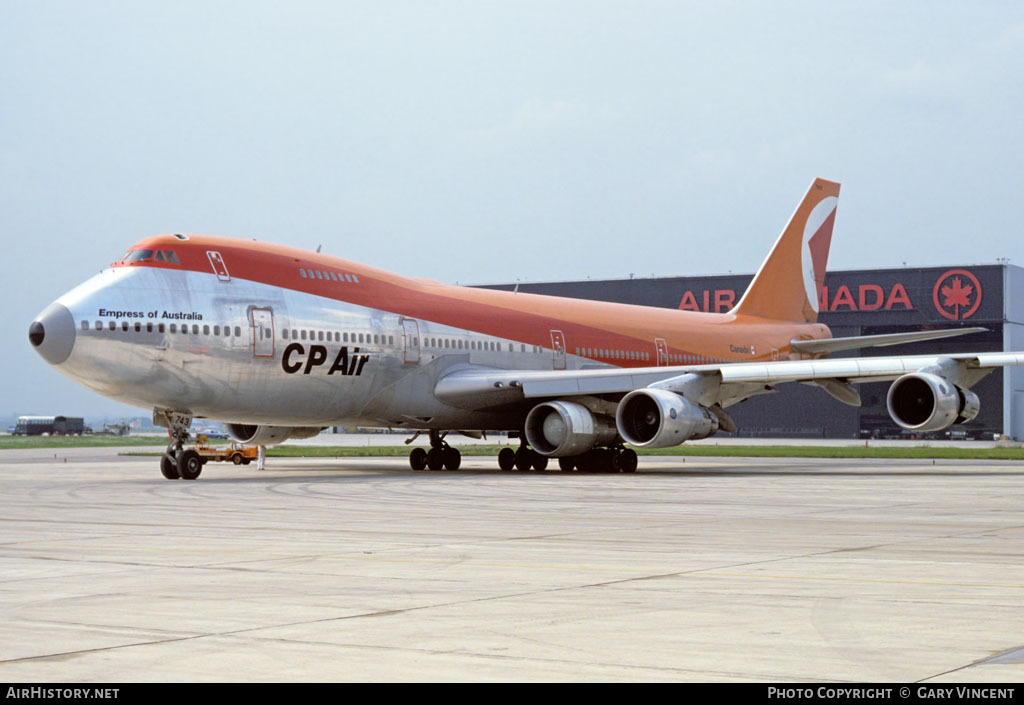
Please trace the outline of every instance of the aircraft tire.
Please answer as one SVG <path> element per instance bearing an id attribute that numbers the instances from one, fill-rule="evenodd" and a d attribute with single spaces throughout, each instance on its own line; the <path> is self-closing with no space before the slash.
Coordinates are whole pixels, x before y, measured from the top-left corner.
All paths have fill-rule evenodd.
<path id="1" fill-rule="evenodd" d="M 606 448 L 601 449 L 599 458 L 600 472 L 613 473 L 617 473 L 621 471 L 621 466 L 618 451 Z"/>
<path id="2" fill-rule="evenodd" d="M 573 458 L 575 466 L 578 471 L 588 473 L 595 472 L 597 468 L 597 464 L 595 461 L 596 453 L 593 449 Z"/>
<path id="3" fill-rule="evenodd" d="M 531 452 L 533 456 L 531 464 L 535 471 L 542 471 L 546 470 L 549 461 L 548 457 L 535 452 Z"/>
<path id="4" fill-rule="evenodd" d="M 501 450 L 498 455 L 498 462 L 499 468 L 503 471 L 510 471 L 514 469 L 515 465 L 515 451 L 507 447 Z"/>
<path id="5" fill-rule="evenodd" d="M 532 451 L 526 448 L 521 448 L 515 451 L 515 468 L 520 471 L 529 471 L 532 465 Z"/>
<path id="6" fill-rule="evenodd" d="M 448 447 L 443 452 L 443 463 L 446 470 L 453 471 L 457 471 L 461 464 L 461 454 L 459 450 L 452 447 Z"/>
<path id="7" fill-rule="evenodd" d="M 563 472 L 571 472 L 575 470 L 575 457 L 571 456 L 567 456 L 565 457 L 561 457 L 557 460 L 560 468 Z"/>
<path id="8" fill-rule="evenodd" d="M 627 473 L 631 473 L 636 472 L 638 464 L 638 457 L 635 451 L 627 448 L 621 453 L 621 460 L 622 472 Z"/>
<path id="9" fill-rule="evenodd" d="M 422 448 L 415 448 L 410 452 L 409 460 L 412 470 L 417 471 L 421 471 L 425 469 L 427 465 L 427 452 Z"/>
<path id="10" fill-rule="evenodd" d="M 181 479 L 190 480 L 195 480 L 200 476 L 203 466 L 203 459 L 195 450 L 186 450 L 177 458 L 177 469 Z"/>
<path id="11" fill-rule="evenodd" d="M 180 479 L 180 475 L 177 469 L 176 463 L 172 461 L 166 454 L 161 457 L 160 466 L 161 472 L 164 477 L 169 480 L 175 480 Z"/>
<path id="12" fill-rule="evenodd" d="M 442 450 L 437 448 L 431 448 L 426 455 L 426 459 L 427 467 L 432 471 L 438 471 L 444 469 L 444 455 Z"/>

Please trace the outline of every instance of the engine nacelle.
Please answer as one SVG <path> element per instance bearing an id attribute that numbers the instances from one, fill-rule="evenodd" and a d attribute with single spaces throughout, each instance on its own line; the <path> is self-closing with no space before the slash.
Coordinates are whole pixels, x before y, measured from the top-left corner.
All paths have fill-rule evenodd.
<path id="1" fill-rule="evenodd" d="M 686 441 L 707 438 L 719 430 L 719 419 L 707 409 L 677 394 L 664 389 L 648 388 L 631 392 L 624 397 L 617 408 L 616 421 L 618 432 L 627 443 L 640 447 L 660 448 L 678 445 Z"/>
<path id="2" fill-rule="evenodd" d="M 891 385 L 887 395 L 887 408 L 892 419 L 904 429 L 925 432 L 942 430 L 954 424 L 964 423 L 975 418 L 980 410 L 980 402 L 977 396 L 969 390 L 958 387 L 948 380 L 936 374 L 920 372 L 901 376 Z"/>
<path id="3" fill-rule="evenodd" d="M 613 421 L 609 416 L 596 415 L 584 406 L 577 403 L 562 401 L 553 401 L 539 404 L 532 409 L 526 418 L 525 431 L 527 442 L 536 452 L 549 457 L 564 457 L 582 454 L 597 445 L 610 444 L 617 438 L 617 432 Z"/>
<path id="4" fill-rule="evenodd" d="M 323 427 L 295 427 L 241 424 L 225 424 L 225 430 L 231 438 L 238 442 L 253 445 L 272 445 L 281 443 L 289 439 L 301 439 L 314 437 L 320 433 Z"/>

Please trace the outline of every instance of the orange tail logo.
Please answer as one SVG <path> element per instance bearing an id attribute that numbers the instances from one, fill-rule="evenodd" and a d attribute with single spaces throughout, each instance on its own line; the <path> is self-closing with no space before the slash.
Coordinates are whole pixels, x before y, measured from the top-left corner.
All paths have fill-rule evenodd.
<path id="1" fill-rule="evenodd" d="M 837 206 L 840 184 L 816 178 L 738 304 L 731 312 L 737 315 L 752 316 L 768 319 L 803 322 L 816 322 L 818 314 L 819 291 L 824 281 Z"/>

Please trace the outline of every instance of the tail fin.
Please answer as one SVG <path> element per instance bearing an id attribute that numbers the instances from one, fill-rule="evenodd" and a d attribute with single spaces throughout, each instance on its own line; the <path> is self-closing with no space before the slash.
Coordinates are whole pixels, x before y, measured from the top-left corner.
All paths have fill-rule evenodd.
<path id="1" fill-rule="evenodd" d="M 834 223 L 840 184 L 819 178 L 814 181 L 748 288 L 731 313 L 785 321 L 813 322 L 817 320 L 819 291 L 823 284 Z"/>

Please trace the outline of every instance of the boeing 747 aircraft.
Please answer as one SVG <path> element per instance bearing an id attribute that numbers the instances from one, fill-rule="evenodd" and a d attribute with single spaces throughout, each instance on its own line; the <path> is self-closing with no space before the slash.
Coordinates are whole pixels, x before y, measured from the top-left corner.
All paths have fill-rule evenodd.
<path id="1" fill-rule="evenodd" d="M 448 432 L 513 431 L 522 440 L 520 450 L 504 449 L 497 459 L 501 469 L 543 469 L 555 457 L 563 470 L 635 471 L 636 448 L 662 448 L 736 429 L 727 407 L 786 382 L 813 383 L 843 403 L 860 405 L 855 383 L 890 379 L 887 410 L 902 428 L 933 432 L 975 418 L 981 402 L 969 387 L 998 366 L 1024 364 L 1024 352 L 826 359 L 828 352 L 959 335 L 977 328 L 834 339 L 817 317 L 818 289 L 823 283 L 839 193 L 838 183 L 818 179 L 813 183 L 738 304 L 729 313 L 702 313 L 454 286 L 399 275 L 318 252 L 227 237 L 178 234 L 154 236 L 133 245 L 119 261 L 56 300 L 30 324 L 29 341 L 45 360 L 75 381 L 109 398 L 152 409 L 155 421 L 167 427 L 171 441 L 159 464 L 166 479 L 197 479 L 203 458 L 185 447 L 192 418 L 219 420 L 240 443 L 269 444 L 312 436 L 335 424 L 429 431 L 431 449 L 414 448 L 409 457 L 413 469 L 456 470 L 462 457 L 445 439 Z"/>

